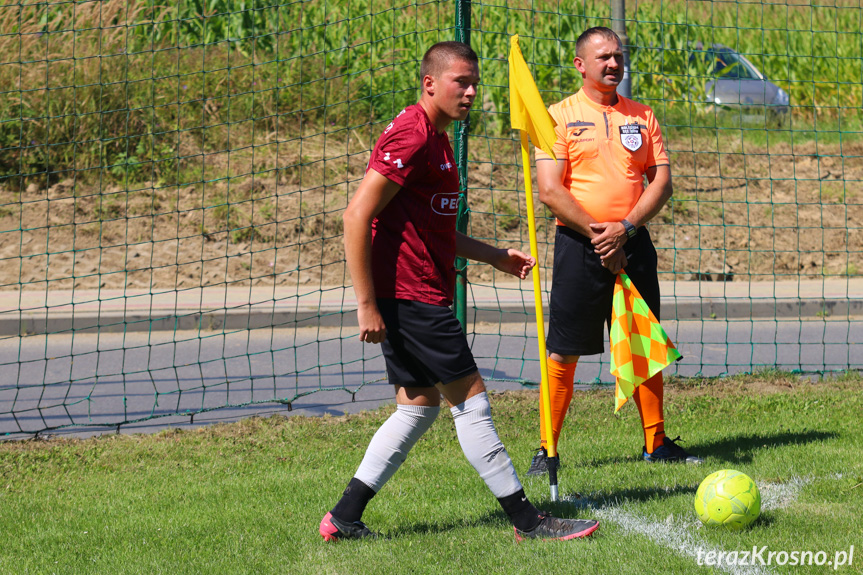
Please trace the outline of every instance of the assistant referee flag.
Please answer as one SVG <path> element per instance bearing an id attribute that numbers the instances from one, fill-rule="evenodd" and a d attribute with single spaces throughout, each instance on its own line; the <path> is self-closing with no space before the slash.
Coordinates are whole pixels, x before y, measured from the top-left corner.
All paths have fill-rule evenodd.
<path id="1" fill-rule="evenodd" d="M 626 274 L 621 271 L 616 279 L 613 297 L 612 318 L 610 331 L 611 349 L 611 373 L 617 378 L 615 394 L 615 412 L 617 412 L 634 392 L 635 388 L 674 362 L 682 358 L 647 304 Z"/>

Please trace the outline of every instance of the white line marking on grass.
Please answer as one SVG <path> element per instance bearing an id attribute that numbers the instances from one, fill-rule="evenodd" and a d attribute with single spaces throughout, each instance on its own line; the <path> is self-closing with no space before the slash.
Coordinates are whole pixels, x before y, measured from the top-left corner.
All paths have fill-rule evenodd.
<path id="1" fill-rule="evenodd" d="M 721 549 L 708 545 L 693 533 L 698 524 L 692 521 L 683 521 L 665 522 L 651 521 L 628 512 L 621 507 L 613 506 L 604 508 L 596 508 L 595 512 L 599 518 L 613 522 L 622 528 L 625 532 L 643 535 L 658 545 L 672 550 L 679 554 L 697 560 L 700 552 L 702 558 L 712 551 L 715 557 L 719 555 Z M 711 566 L 734 575 L 766 575 L 772 572 L 757 565 L 728 565 L 724 563 Z"/>
<path id="2" fill-rule="evenodd" d="M 806 485 L 812 482 L 811 478 L 793 477 L 786 482 L 782 483 L 765 483 L 758 485 L 762 500 L 762 511 L 766 510 L 779 509 L 786 507 L 797 499 L 802 488 Z"/>
<path id="3" fill-rule="evenodd" d="M 697 536 L 697 530 L 702 527 L 693 513 L 690 520 L 675 519 L 671 515 L 666 522 L 651 520 L 628 511 L 620 503 L 604 503 L 583 497 L 576 496 L 563 499 L 574 505 L 590 508 L 600 520 L 610 521 L 618 525 L 626 532 L 644 536 L 661 546 L 676 552 L 680 555 L 697 559 L 711 552 L 716 556 L 722 553 L 727 555 L 727 551 L 707 544 L 703 539 Z M 759 488 L 762 498 L 762 511 L 785 508 L 796 500 L 802 488 L 813 480 L 806 478 L 794 477 L 784 483 L 760 483 Z M 733 575 L 765 575 L 773 572 L 761 565 L 729 565 L 723 562 L 712 566 Z"/>

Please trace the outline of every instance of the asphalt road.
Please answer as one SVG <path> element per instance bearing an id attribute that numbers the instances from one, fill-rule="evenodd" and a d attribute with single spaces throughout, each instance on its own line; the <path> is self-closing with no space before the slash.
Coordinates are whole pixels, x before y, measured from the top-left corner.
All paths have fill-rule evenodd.
<path id="1" fill-rule="evenodd" d="M 384 367 L 378 346 L 362 345 L 356 338 L 355 326 L 290 330 L 144 332 L 14 337 L 0 340 L 0 436 L 9 439 L 31 437 L 37 432 L 86 436 L 97 434 L 151 432 L 168 427 L 186 427 L 240 419 L 254 415 L 340 415 L 374 408 L 393 399 L 391 386 L 384 381 Z M 685 358 L 666 373 L 711 376 L 753 371 L 765 366 L 809 372 L 863 368 L 863 320 L 795 319 L 786 320 L 670 321 L 663 324 Z M 470 338 L 479 367 L 491 390 L 522 389 L 522 381 L 539 381 L 539 367 L 535 327 L 530 324 L 479 324 Z M 583 359 L 576 373 L 577 380 L 584 383 L 611 382 L 606 355 Z"/>

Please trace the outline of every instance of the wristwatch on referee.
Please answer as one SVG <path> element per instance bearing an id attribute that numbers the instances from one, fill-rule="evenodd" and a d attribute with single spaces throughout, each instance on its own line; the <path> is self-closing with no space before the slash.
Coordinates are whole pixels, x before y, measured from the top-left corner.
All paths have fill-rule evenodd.
<path id="1" fill-rule="evenodd" d="M 628 239 L 633 238 L 637 233 L 637 228 L 631 223 L 628 220 L 624 219 L 621 222 L 625 229 L 625 233 Z"/>

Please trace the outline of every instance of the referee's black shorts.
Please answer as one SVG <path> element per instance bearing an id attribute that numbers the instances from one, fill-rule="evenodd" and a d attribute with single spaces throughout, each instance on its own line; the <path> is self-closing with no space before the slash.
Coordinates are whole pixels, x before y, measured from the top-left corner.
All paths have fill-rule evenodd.
<path id="1" fill-rule="evenodd" d="M 379 298 L 377 304 L 387 330 L 386 338 L 382 345 L 389 382 L 404 387 L 434 387 L 436 383 L 447 384 L 476 372 L 477 368 L 464 331 L 450 308 L 408 300 Z"/>
<path id="2" fill-rule="evenodd" d="M 546 346 L 549 352 L 565 355 L 592 355 L 604 353 L 605 348 L 605 326 L 610 324 L 613 295 L 616 276 L 602 266 L 601 261 L 589 239 L 565 226 L 558 226 L 556 231 L 552 282 L 549 310 L 550 315 L 547 341 Z M 628 262 L 624 270 L 657 318 L 660 319 L 660 296 L 657 272 L 657 255 L 646 227 L 640 227 L 636 236 L 628 240 L 624 246 Z"/>

